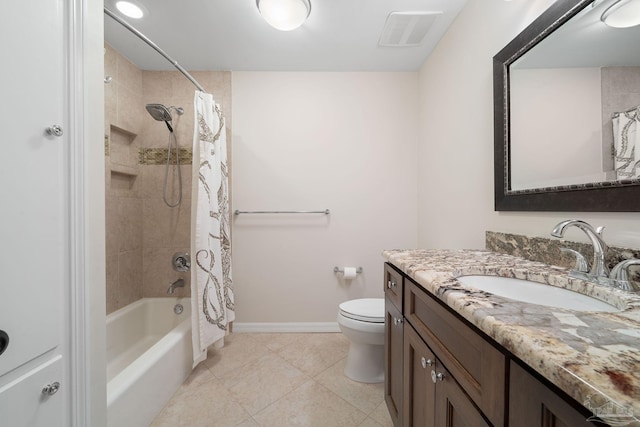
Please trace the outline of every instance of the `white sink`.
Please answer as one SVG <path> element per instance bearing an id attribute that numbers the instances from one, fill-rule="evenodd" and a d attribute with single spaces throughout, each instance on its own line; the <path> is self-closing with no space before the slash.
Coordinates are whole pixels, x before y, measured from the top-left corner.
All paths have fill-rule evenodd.
<path id="1" fill-rule="evenodd" d="M 477 275 L 460 276 L 456 279 L 464 285 L 510 299 L 538 305 L 582 311 L 607 312 L 617 312 L 622 311 L 616 307 L 595 298 L 569 290 L 526 280 L 494 276 Z"/>

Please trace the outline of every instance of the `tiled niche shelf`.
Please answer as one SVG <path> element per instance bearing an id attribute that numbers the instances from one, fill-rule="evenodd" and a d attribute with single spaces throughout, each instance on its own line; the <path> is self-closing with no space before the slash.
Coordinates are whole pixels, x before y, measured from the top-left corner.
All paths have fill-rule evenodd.
<path id="1" fill-rule="evenodd" d="M 110 125 L 110 131 L 105 150 L 105 154 L 109 157 L 110 181 L 110 189 L 117 191 L 131 191 L 135 190 L 136 179 L 139 173 L 137 146 L 133 142 L 138 135 L 120 127 L 114 125 Z"/>

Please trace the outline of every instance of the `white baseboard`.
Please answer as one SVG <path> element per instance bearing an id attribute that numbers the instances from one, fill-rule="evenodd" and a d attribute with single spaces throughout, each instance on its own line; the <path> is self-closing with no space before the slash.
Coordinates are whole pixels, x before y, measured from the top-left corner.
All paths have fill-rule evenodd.
<path id="1" fill-rule="evenodd" d="M 301 333 L 309 333 L 313 332 L 317 333 L 324 332 L 340 332 L 340 330 L 337 322 L 296 322 L 274 323 L 245 323 L 233 322 L 233 332 L 242 333 L 290 333 L 294 332 Z"/>

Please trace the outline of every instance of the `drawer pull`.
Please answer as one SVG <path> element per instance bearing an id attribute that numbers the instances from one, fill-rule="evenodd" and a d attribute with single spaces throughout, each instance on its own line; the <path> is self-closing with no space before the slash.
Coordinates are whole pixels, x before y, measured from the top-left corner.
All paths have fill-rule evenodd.
<path id="1" fill-rule="evenodd" d="M 54 382 L 52 383 L 47 385 L 43 387 L 42 392 L 42 394 L 51 396 L 52 395 L 56 394 L 60 387 L 60 383 L 58 382 Z"/>
<path id="2" fill-rule="evenodd" d="M 392 289 L 396 287 L 396 283 L 390 280 L 387 283 L 387 287 L 388 289 Z"/>
<path id="3" fill-rule="evenodd" d="M 397 325 L 401 325 L 403 322 L 403 318 L 397 318 L 395 316 L 393 321 L 395 326 L 396 325 L 397 327 Z"/>
<path id="4" fill-rule="evenodd" d="M 433 369 L 431 372 L 431 376 L 433 383 L 437 383 L 439 381 L 443 381 L 444 379 L 444 374 L 442 373 L 436 373 Z"/>
<path id="5" fill-rule="evenodd" d="M 433 366 L 433 362 L 432 359 L 427 359 L 424 357 L 422 357 L 421 360 L 421 364 L 424 369 L 426 369 L 427 366 Z"/>

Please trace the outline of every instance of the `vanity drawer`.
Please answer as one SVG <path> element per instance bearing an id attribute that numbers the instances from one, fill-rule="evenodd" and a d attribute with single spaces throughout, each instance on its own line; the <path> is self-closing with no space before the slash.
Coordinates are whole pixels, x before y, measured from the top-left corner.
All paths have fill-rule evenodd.
<path id="1" fill-rule="evenodd" d="M 494 426 L 503 426 L 505 421 L 505 403 L 507 360 L 506 356 L 430 295 L 410 280 L 406 278 L 405 287 L 404 314 L 406 318 L 468 395 L 481 410 Z"/>
<path id="2" fill-rule="evenodd" d="M 402 312 L 403 294 L 403 274 L 390 264 L 385 262 L 384 269 L 384 284 L 385 296 Z"/>

